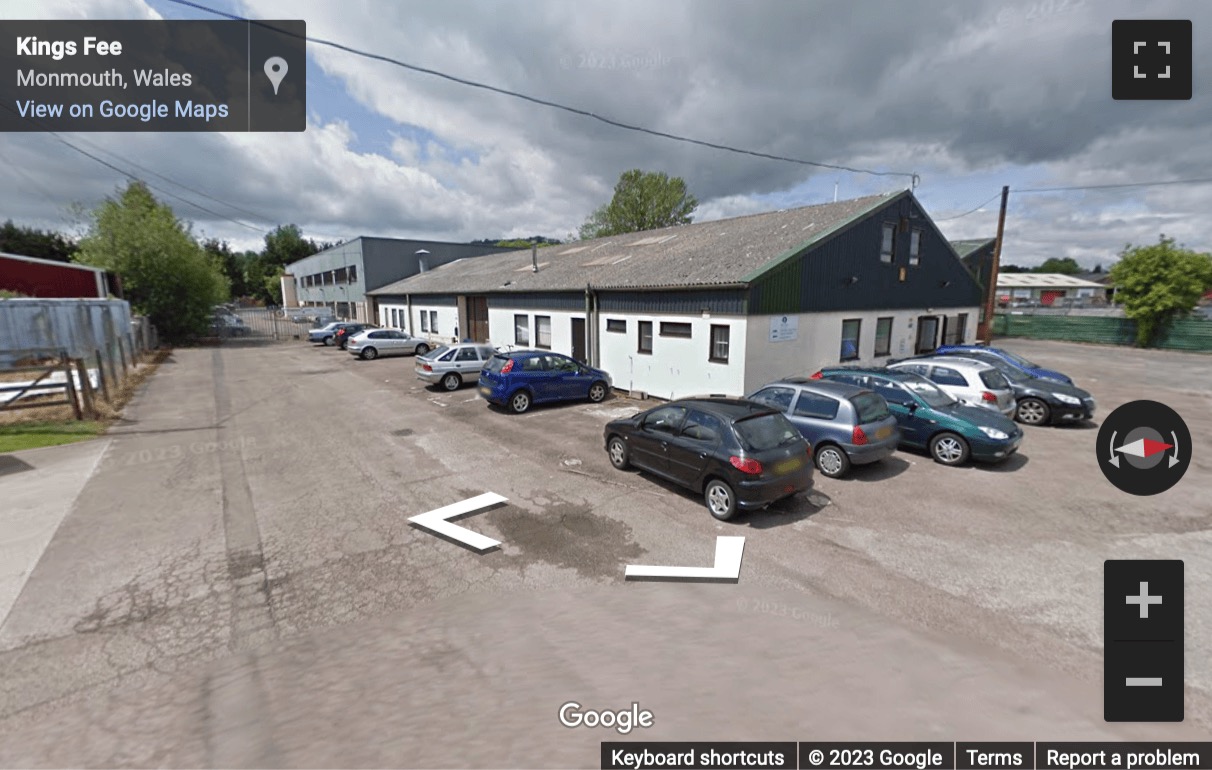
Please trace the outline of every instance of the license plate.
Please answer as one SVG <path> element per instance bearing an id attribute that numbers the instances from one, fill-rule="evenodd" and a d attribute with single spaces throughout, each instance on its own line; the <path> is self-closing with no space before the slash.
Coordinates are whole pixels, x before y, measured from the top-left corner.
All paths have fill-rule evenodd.
<path id="1" fill-rule="evenodd" d="M 777 475 L 784 475 L 799 469 L 803 465 L 803 461 L 799 458 L 789 458 L 778 463 L 774 466 L 774 470 Z"/>
<path id="2" fill-rule="evenodd" d="M 892 427 L 886 426 L 877 430 L 875 435 L 877 439 L 885 439 L 889 437 L 892 432 Z"/>
<path id="3" fill-rule="evenodd" d="M 480 387 L 479 390 L 480 394 L 484 396 L 489 396 L 491 393 L 491 389 L 487 387 Z"/>

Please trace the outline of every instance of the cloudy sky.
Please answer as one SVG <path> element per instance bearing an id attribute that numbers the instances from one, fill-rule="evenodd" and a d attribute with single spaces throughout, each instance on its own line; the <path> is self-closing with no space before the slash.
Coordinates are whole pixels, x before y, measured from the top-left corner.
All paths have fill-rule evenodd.
<path id="1" fill-rule="evenodd" d="M 825 164 L 918 175 L 916 193 L 947 236 L 956 239 L 995 235 L 1000 186 L 1012 186 L 1003 261 L 1027 265 L 1067 255 L 1090 267 L 1110 264 L 1126 243 L 1153 243 L 1161 232 L 1199 250 L 1212 250 L 1212 183 L 1036 194 L 1017 190 L 1212 177 L 1212 58 L 1205 38 L 1212 29 L 1212 2 L 1150 2 L 1144 17 L 1194 20 L 1195 95 L 1191 101 L 1113 101 L 1110 84 L 1112 19 L 1142 17 L 1139 3 L 1104 0 L 840 0 L 445 0 L 253 0 L 202 0 L 203 5 L 248 17 L 305 19 L 309 35 L 665 132 Z M 567 237 L 609 195 L 620 172 L 636 167 L 684 177 L 700 201 L 699 221 L 822 202 L 909 187 L 910 177 L 845 172 L 724 152 L 615 128 L 595 121 L 314 44 L 308 46 L 308 131 L 290 134 L 66 134 L 62 137 L 174 195 L 160 195 L 201 233 L 251 248 L 276 224 L 294 222 L 316 239 L 337 240 L 362 234 L 453 240 L 531 236 Z M 67 230 L 79 225 L 71 205 L 91 206 L 112 192 L 125 178 L 49 135 L 0 133 L 0 162 L 9 172 L 0 188 L 0 220 Z M 217 18 L 164 0 L 3 0 L 0 19 Z"/>

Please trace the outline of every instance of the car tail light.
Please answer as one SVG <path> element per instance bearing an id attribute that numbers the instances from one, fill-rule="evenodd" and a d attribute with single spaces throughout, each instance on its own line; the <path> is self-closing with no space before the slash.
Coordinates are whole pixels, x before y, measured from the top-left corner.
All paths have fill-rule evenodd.
<path id="1" fill-rule="evenodd" d="M 988 391 L 984 391 L 981 396 L 983 401 L 991 403 L 997 403 L 997 399 L 996 395 Z"/>
<path id="2" fill-rule="evenodd" d="M 859 426 L 854 426 L 852 433 L 852 444 L 859 446 L 866 445 L 868 441 L 866 434 Z"/>
<path id="3" fill-rule="evenodd" d="M 743 473 L 754 475 L 758 475 L 762 472 L 763 468 L 760 462 L 751 458 L 746 459 L 736 456 L 730 456 L 730 463 Z"/>
<path id="4" fill-rule="evenodd" d="M 810 376 L 810 379 L 817 380 L 823 379 L 823 371 L 819 371 Z"/>
<path id="5" fill-rule="evenodd" d="M 432 372 L 433 370 L 431 365 L 429 364 L 423 364 L 422 367 L 424 371 L 428 372 Z"/>
<path id="6" fill-rule="evenodd" d="M 502 368 L 500 372 L 501 374 L 505 374 L 511 372 L 514 365 L 514 360 L 510 358 Z"/>
<path id="7" fill-rule="evenodd" d="M 807 454 L 809 461 L 811 461 L 813 457 L 813 449 L 810 443 L 807 446 Z"/>

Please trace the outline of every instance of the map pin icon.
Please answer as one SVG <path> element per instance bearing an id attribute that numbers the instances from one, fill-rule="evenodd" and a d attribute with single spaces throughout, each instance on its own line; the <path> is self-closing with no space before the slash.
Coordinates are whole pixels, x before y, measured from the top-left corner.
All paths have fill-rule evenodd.
<path id="1" fill-rule="evenodd" d="M 282 57 L 272 57 L 267 59 L 264 65 L 264 70 L 273 86 L 275 95 L 278 94 L 279 87 L 288 70 L 287 62 Z"/>

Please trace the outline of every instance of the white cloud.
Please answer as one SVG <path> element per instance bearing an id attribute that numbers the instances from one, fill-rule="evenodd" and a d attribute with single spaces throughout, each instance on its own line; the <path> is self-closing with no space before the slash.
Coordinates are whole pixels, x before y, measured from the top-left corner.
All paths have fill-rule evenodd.
<path id="1" fill-rule="evenodd" d="M 1061 4 L 1043 19 L 1037 3 L 961 2 L 921 5 L 914 14 L 880 12 L 881 1 L 792 3 L 671 0 L 662 3 L 507 0 L 446 4 L 353 0 L 257 0 L 242 9 L 257 18 L 306 18 L 309 33 L 430 68 L 579 107 L 628 123 L 765 152 L 843 165 L 919 173 L 923 198 L 961 214 L 1008 183 L 1014 188 L 1212 176 L 1212 147 L 1203 140 L 1212 110 L 1204 101 L 1129 103 L 1109 99 L 1109 23 L 1133 6 L 1124 2 Z M 64 137 L 85 148 L 94 145 L 222 201 L 208 200 L 152 175 L 146 181 L 259 228 L 294 221 L 315 237 L 330 239 L 366 233 L 462 240 L 495 236 L 566 235 L 608 196 L 619 173 L 633 167 L 682 175 L 700 200 L 699 220 L 746 214 L 804 200 L 806 184 L 821 190 L 838 180 L 844 198 L 906 186 L 909 179 L 855 175 L 760 159 L 672 142 L 312 44 L 311 78 L 330 77 L 363 114 L 312 97 L 308 132 L 296 134 L 102 134 Z M 1104 262 L 1127 242 L 1152 242 L 1160 229 L 1203 249 L 1211 245 L 1198 223 L 1212 198 L 1212 185 L 1055 195 L 1012 194 L 1004 257 L 1027 265 L 1061 253 Z M 123 178 L 46 136 L 0 135 L 0 159 L 17 171 L 18 189 L 0 190 L 6 215 L 31 224 L 60 223 L 66 202 L 96 203 Z M 6 3 L 6 18 L 150 18 L 155 12 L 136 0 Z M 258 232 L 168 199 L 201 229 L 243 242 L 259 241 Z M 953 238 L 991 236 L 996 228 L 996 200 L 983 211 L 939 224 Z M 1212 22 L 1212 7 L 1160 2 L 1155 13 Z M 1212 73 L 1201 63 L 1195 82 L 1205 82 Z"/>

